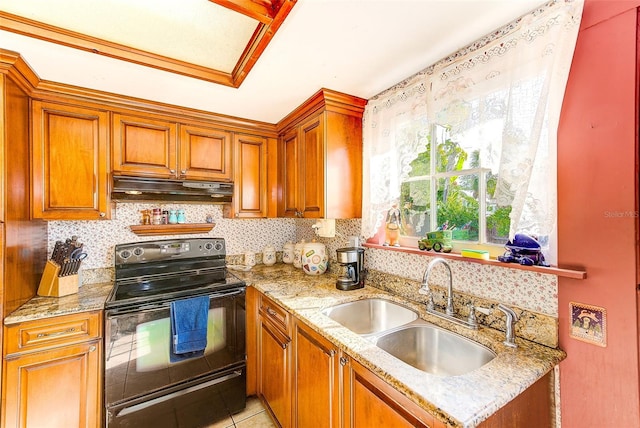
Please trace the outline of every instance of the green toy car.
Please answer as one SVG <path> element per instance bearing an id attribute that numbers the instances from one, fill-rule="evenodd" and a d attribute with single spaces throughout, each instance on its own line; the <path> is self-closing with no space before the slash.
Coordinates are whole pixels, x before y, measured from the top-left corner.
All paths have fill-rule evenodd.
<path id="1" fill-rule="evenodd" d="M 452 251 L 452 230 L 441 230 L 427 233 L 425 238 L 418 241 L 418 246 L 420 250 L 425 250 L 429 251 L 433 249 L 436 252 L 441 252 L 448 253 Z"/>

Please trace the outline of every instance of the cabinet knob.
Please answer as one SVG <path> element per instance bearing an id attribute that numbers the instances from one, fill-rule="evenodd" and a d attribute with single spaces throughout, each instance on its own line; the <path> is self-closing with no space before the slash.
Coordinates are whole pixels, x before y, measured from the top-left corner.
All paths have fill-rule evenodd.
<path id="1" fill-rule="evenodd" d="M 187 173 L 186 169 L 182 169 L 184 170 L 181 170 L 181 174 L 184 175 L 186 175 L 186 171 Z"/>
<path id="2" fill-rule="evenodd" d="M 176 172 L 176 170 L 175 169 L 171 169 L 169 170 L 171 174 L 175 174 Z"/>
<path id="3" fill-rule="evenodd" d="M 348 362 L 348 359 L 347 358 L 343 356 L 344 357 L 340 357 L 339 361 L 342 366 L 346 366 Z"/>
<path id="4" fill-rule="evenodd" d="M 100 218 L 104 218 L 106 217 L 106 213 L 102 212 L 100 212 L 99 215 Z"/>
<path id="5" fill-rule="evenodd" d="M 97 349 L 96 346 L 92 346 L 89 348 L 89 352 L 93 352 Z"/>

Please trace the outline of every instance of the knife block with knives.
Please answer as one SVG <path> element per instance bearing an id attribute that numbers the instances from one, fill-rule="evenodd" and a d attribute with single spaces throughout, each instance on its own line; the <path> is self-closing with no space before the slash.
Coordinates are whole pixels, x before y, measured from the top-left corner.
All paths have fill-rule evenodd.
<path id="1" fill-rule="evenodd" d="M 74 236 L 70 239 L 67 239 L 64 243 L 61 241 L 57 241 L 52 254 L 51 259 L 47 261 L 39 286 L 37 293 L 40 296 L 60 297 L 76 293 L 78 292 L 79 284 L 79 277 L 78 272 L 82 260 L 88 255 L 83 249 L 83 245 L 76 241 L 78 237 Z"/>

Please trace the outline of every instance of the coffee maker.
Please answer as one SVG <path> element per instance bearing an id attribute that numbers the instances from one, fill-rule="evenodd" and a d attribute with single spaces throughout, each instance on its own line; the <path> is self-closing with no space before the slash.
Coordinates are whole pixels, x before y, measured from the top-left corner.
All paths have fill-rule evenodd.
<path id="1" fill-rule="evenodd" d="M 339 277 L 336 283 L 336 288 L 345 291 L 357 289 L 364 287 L 364 248 L 360 247 L 347 247 L 337 249 L 337 262 L 343 267 L 344 271 L 343 275 Z"/>

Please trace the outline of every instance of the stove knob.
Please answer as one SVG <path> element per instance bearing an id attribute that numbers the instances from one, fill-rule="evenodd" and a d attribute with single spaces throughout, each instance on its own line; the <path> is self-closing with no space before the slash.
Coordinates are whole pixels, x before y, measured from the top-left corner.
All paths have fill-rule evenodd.
<path id="1" fill-rule="evenodd" d="M 122 258 L 124 260 L 128 259 L 131 255 L 131 252 L 128 250 L 122 250 L 119 254 L 120 258 Z"/>
<path id="2" fill-rule="evenodd" d="M 210 251 L 212 250 L 214 246 L 211 242 L 207 242 L 204 246 L 205 250 Z"/>
<path id="3" fill-rule="evenodd" d="M 217 251 L 221 251 L 223 248 L 223 244 L 220 242 L 216 242 L 214 245 L 214 249 Z"/>
<path id="4" fill-rule="evenodd" d="M 142 256 L 144 253 L 144 252 L 143 248 L 139 247 L 138 247 L 133 250 L 133 254 L 138 257 Z"/>

